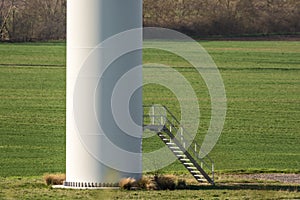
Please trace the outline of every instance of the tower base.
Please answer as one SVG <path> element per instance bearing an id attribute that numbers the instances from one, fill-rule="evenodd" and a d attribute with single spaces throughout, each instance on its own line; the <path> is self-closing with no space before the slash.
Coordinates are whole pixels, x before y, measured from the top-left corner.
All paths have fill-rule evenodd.
<path id="1" fill-rule="evenodd" d="M 98 189 L 119 189 L 119 183 L 96 183 L 78 182 L 64 182 L 63 185 L 53 185 L 52 188 L 57 189 L 93 189 L 91 190 Z"/>

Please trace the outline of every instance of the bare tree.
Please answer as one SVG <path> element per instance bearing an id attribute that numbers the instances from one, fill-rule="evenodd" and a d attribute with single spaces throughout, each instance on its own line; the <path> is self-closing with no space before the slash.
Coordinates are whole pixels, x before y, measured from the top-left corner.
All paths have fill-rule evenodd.
<path id="1" fill-rule="evenodd" d="M 0 39 L 3 40 L 4 40 L 9 37 L 8 29 L 7 28 L 7 23 L 8 25 L 10 18 L 11 20 L 11 14 L 14 8 L 14 1 L 9 1 L 1 0 L 0 7 Z"/>
<path id="2" fill-rule="evenodd" d="M 12 41 L 21 41 L 42 40 L 65 39 L 66 33 L 66 0 L 1 0 L 0 5 L 0 20 L 1 24 L 0 27 L 1 39 L 3 40 L 8 39 Z"/>

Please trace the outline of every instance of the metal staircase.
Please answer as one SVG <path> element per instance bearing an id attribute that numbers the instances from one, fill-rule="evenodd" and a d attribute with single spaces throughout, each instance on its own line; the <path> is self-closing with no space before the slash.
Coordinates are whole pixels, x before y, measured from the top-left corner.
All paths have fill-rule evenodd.
<path id="1" fill-rule="evenodd" d="M 191 135 L 180 123 L 172 113 L 164 106 L 155 106 L 144 106 L 144 113 L 149 113 L 148 115 L 144 115 L 144 130 L 148 129 L 149 130 L 157 133 L 158 137 L 163 141 L 178 159 L 184 166 L 193 176 L 198 182 L 203 183 L 207 182 L 214 185 L 214 164 L 212 160 L 207 155 L 203 158 L 199 156 L 201 155 L 200 147 Z"/>

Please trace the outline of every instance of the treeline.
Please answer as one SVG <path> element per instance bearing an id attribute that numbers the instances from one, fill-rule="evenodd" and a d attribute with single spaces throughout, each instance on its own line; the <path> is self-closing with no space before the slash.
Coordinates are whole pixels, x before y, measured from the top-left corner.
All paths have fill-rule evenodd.
<path id="1" fill-rule="evenodd" d="M 300 32 L 300 0 L 144 0 L 144 26 L 157 26 L 175 29 L 193 36 L 210 35 L 233 35 L 256 34 L 287 33 L 293 33 Z M 44 40 L 58 40 L 65 39 L 66 35 L 66 0 L 0 0 L 0 40 L 21 41 Z"/>
<path id="2" fill-rule="evenodd" d="M 44 40 L 54 40 L 65 39 L 66 35 L 66 0 L 0 0 L 0 40 L 21 41 Z"/>
<path id="3" fill-rule="evenodd" d="M 259 34 L 282 33 L 291 33 L 300 32 L 300 0 L 155 0 L 155 4 L 153 0 L 144 0 L 144 23 L 148 26 L 157 26 L 166 27 L 178 30 L 194 36 L 205 35 L 226 35 Z"/>

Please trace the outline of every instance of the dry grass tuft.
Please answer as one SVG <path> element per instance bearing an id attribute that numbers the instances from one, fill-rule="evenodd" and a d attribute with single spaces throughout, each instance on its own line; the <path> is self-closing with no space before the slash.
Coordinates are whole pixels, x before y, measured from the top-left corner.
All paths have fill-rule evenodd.
<path id="1" fill-rule="evenodd" d="M 124 178 L 122 179 L 121 179 L 119 183 L 119 187 L 122 189 L 126 189 L 129 190 L 135 185 L 133 184 L 137 181 L 133 178 Z"/>
<path id="2" fill-rule="evenodd" d="M 132 178 L 125 178 L 120 180 L 119 185 L 121 189 L 134 190 L 153 190 L 157 189 L 156 185 L 152 180 L 147 177 L 143 177 L 142 179 L 136 180 Z"/>
<path id="3" fill-rule="evenodd" d="M 177 182 L 176 189 L 187 189 L 187 184 L 185 179 L 178 179 Z"/>
<path id="4" fill-rule="evenodd" d="M 156 176 L 154 177 L 154 181 L 155 181 L 157 185 L 157 189 L 162 190 L 175 190 L 176 188 L 176 178 L 177 180 L 176 176 L 172 175 L 159 175 L 161 176 Z"/>
<path id="5" fill-rule="evenodd" d="M 135 182 L 134 183 L 134 187 L 139 188 L 137 189 L 148 190 L 152 190 L 156 188 L 156 185 L 154 184 L 153 183 L 149 178 L 143 177 L 142 178 L 138 180 Z"/>
<path id="6" fill-rule="evenodd" d="M 47 185 L 62 185 L 66 178 L 66 175 L 64 174 L 46 174 L 45 176 L 44 174 L 44 179 Z"/>
<path id="7" fill-rule="evenodd" d="M 186 179 L 177 177 L 178 176 L 172 175 L 155 175 L 154 177 L 148 176 L 142 178 L 138 180 L 135 180 L 131 178 L 126 178 L 121 180 L 119 185 L 122 189 L 133 190 L 168 190 L 183 189 L 187 189 L 188 187 Z"/>

